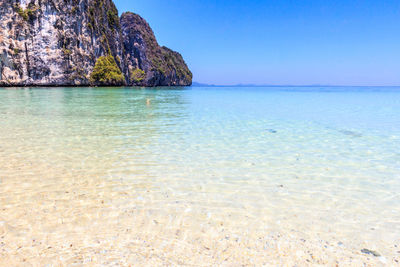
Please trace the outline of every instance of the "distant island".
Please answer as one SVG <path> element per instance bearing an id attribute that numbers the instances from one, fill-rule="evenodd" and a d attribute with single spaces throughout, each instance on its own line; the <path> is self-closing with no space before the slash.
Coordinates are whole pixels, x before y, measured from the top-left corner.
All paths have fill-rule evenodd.
<path id="1" fill-rule="evenodd" d="M 192 85 L 194 87 L 375 87 L 373 88 L 382 87 L 400 87 L 399 85 L 374 86 L 366 85 L 339 85 L 319 84 L 311 84 L 307 85 L 307 84 L 302 85 L 296 84 L 217 84 L 219 85 L 214 84 L 210 84 L 197 82 L 193 82 Z"/>
<path id="2" fill-rule="evenodd" d="M 192 84 L 192 74 L 181 55 L 166 47 L 160 47 L 149 24 L 138 15 L 130 12 L 125 13 L 120 17 L 112 0 L 95 0 L 67 1 L 61 0 L 30 2 L 5 0 L 0 2 L 0 86 L 151 86 L 188 86 Z"/>
<path id="3" fill-rule="evenodd" d="M 316 87 L 327 86 L 332 87 L 332 85 L 280 85 L 262 84 L 230 84 L 232 85 L 224 84 L 217 84 L 219 85 L 214 84 L 210 84 L 197 82 L 193 82 L 192 85 L 194 87 Z"/>

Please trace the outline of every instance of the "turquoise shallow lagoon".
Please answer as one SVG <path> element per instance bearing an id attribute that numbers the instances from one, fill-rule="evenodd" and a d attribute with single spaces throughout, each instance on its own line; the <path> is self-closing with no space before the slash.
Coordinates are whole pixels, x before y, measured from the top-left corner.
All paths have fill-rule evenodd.
<path id="1" fill-rule="evenodd" d="M 217 264 L 224 260 L 218 246 L 217 237 L 254 244 L 253 256 L 244 256 L 243 248 L 231 246 L 230 259 L 251 263 L 250 259 L 275 259 L 309 263 L 317 258 L 324 264 L 345 261 L 351 265 L 351 256 L 360 262 L 377 260 L 380 264 L 396 265 L 399 259 L 400 225 L 400 87 L 194 87 L 189 88 L 128 89 L 92 88 L 0 89 L 0 205 L 5 208 L 0 212 L 0 232 L 3 236 L 2 258 L 11 261 L 18 258 L 17 244 L 32 244 L 31 239 L 42 239 L 56 249 L 47 260 L 66 260 L 76 257 L 63 242 L 71 237 L 82 246 L 76 253 L 85 255 L 82 235 L 94 236 L 92 241 L 103 240 L 114 246 L 108 253 L 120 257 L 128 244 L 112 235 L 110 231 L 121 233 L 120 225 L 136 225 L 136 240 L 146 240 L 141 234 L 146 233 L 154 249 L 165 248 L 160 244 L 182 244 L 170 252 L 171 258 L 190 257 L 179 262 L 163 260 L 170 263 L 207 262 Z M 275 243 L 271 256 L 255 243 L 259 238 L 285 236 L 285 246 Z M 382 258 L 359 252 L 365 248 L 378 251 Z M 213 245 L 216 252 L 214 262 L 205 254 Z M 290 238 L 312 243 L 300 248 Z M 96 202 L 103 198 L 107 206 L 101 209 Z M 35 248 L 24 253 L 34 259 Z M 91 232 L 90 225 L 97 225 L 97 231 Z M 278 246 L 286 248 L 280 257 Z M 129 210 L 136 216 L 121 215 Z M 315 251 L 311 258 L 306 250 Z"/>

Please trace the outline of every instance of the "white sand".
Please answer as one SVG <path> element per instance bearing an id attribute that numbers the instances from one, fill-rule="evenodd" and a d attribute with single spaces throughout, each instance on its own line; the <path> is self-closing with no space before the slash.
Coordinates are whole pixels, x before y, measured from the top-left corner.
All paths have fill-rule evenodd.
<path id="1" fill-rule="evenodd" d="M 37 266 L 106 265 L 137 266 L 184 265 L 207 266 L 213 265 L 238 266 L 244 265 L 259 266 L 263 265 L 276 266 L 313 266 L 317 265 L 334 266 L 392 266 L 399 265 L 400 257 L 400 249 L 390 244 L 385 248 L 379 247 L 380 258 L 360 253 L 362 248 L 376 249 L 373 244 L 362 243 L 349 239 L 336 239 L 335 233 L 301 232 L 284 225 L 270 227 L 268 217 L 253 218 L 235 212 L 234 208 L 224 210 L 224 214 L 212 212 L 212 208 L 205 208 L 194 202 L 171 199 L 167 192 L 144 184 L 142 188 L 138 184 L 101 178 L 95 175 L 85 176 L 86 172 L 77 170 L 68 172 L 65 167 L 53 166 L 39 160 L 35 162 L 12 158 L 2 161 L 0 191 L 0 266 Z"/>

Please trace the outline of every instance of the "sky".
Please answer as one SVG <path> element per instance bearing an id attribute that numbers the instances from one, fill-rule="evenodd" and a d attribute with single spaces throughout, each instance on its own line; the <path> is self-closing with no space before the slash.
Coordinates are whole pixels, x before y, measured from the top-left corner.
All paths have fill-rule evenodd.
<path id="1" fill-rule="evenodd" d="M 400 85 L 400 0 L 392 0 L 235 0 L 113 0 L 120 12 L 131 11 L 140 15 L 148 21 L 154 32 L 159 43 L 181 53 L 194 75 L 193 80 L 202 83 L 222 85 L 241 84 L 296 85 L 383 85 Z"/>

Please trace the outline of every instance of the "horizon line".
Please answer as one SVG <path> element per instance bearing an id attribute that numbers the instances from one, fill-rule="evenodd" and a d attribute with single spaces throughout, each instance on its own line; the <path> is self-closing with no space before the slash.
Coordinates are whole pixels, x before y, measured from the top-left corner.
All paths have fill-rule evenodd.
<path id="1" fill-rule="evenodd" d="M 289 84 L 240 84 L 242 83 L 236 84 L 210 84 L 197 82 L 193 82 L 191 86 L 196 87 L 202 87 L 200 86 L 207 87 L 400 87 L 400 85 L 338 85 L 318 84 L 305 84 L 301 85 Z"/>

